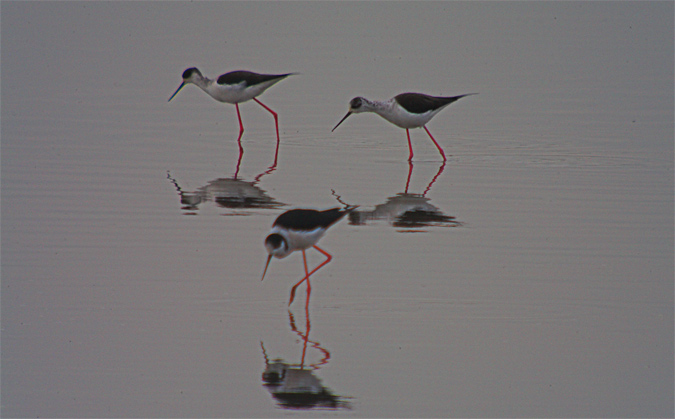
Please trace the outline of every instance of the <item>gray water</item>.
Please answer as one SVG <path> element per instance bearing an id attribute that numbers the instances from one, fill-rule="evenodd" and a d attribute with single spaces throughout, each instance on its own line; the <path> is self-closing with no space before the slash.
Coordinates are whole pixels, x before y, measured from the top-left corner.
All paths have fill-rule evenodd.
<path id="1" fill-rule="evenodd" d="M 673 2 L 526 3 L 260 3 L 2 2 L 2 314 L 2 417 L 673 417 Z M 301 254 L 272 262 L 264 282 L 260 280 L 266 256 L 263 241 L 275 217 L 289 208 L 329 208 L 343 201 L 375 216 L 402 203 L 426 207 L 437 218 L 411 224 L 394 213 L 360 223 L 346 219 L 330 229 L 319 244 L 335 258 L 311 277 L 312 293 L 308 311 L 304 286 L 288 308 L 289 288 L 303 276 Z M 235 106 L 216 102 L 192 85 L 167 102 L 185 69 L 193 65 L 212 78 L 237 68 L 267 73 L 299 72 L 261 94 L 260 100 L 279 114 L 281 141 L 277 167 L 272 167 L 276 142 L 272 116 L 253 101 L 239 105 L 245 129 L 240 157 Z M 424 130 L 411 130 L 416 159 L 409 166 L 406 132 L 371 114 L 354 115 L 332 132 L 354 95 L 383 100 L 406 91 L 439 95 L 478 94 L 455 102 L 427 125 L 449 156 L 445 166 Z M 282 394 L 297 378 L 309 385 L 295 406 Z M 311 249 L 307 257 L 313 267 L 324 259 Z M 271 382 L 285 368 L 284 384 L 275 387 Z"/>

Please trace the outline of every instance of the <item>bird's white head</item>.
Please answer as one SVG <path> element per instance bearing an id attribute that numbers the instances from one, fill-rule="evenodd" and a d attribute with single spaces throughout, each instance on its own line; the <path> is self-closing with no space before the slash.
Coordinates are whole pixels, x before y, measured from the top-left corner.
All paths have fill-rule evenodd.
<path id="1" fill-rule="evenodd" d="M 358 113 L 371 111 L 372 107 L 372 102 L 367 99 L 363 97 L 354 97 L 350 102 L 350 107 L 349 109 L 351 113 Z"/>
<path id="2" fill-rule="evenodd" d="M 346 115 L 340 121 L 332 130 L 333 131 L 345 120 L 353 113 L 357 113 L 368 112 L 373 110 L 372 102 L 362 97 L 354 97 L 350 102 L 349 109 Z"/>
<path id="3" fill-rule="evenodd" d="M 192 67 L 185 70 L 182 75 L 183 80 L 181 84 L 171 97 L 170 97 L 168 101 L 171 101 L 176 95 L 185 85 L 190 83 L 195 84 L 202 81 L 204 78 L 201 72 L 195 67 Z"/>
<path id="4" fill-rule="evenodd" d="M 283 258 L 290 254 L 288 243 L 286 239 L 282 235 L 277 233 L 272 234 L 268 235 L 265 241 L 265 247 L 269 254 L 264 270 L 261 280 L 263 280 L 272 257 Z"/>

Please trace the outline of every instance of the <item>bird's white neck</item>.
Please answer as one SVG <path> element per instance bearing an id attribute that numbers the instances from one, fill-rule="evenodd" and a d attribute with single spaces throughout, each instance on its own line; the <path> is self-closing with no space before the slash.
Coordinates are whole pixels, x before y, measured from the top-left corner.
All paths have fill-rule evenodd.
<path id="1" fill-rule="evenodd" d="M 209 93 L 209 88 L 214 82 L 215 81 L 199 74 L 194 74 L 190 81 L 190 82 L 194 84 L 206 92 Z"/>
<path id="2" fill-rule="evenodd" d="M 381 101 L 373 100 L 362 98 L 362 105 L 363 109 L 362 112 L 373 112 L 379 114 L 381 117 L 383 114 L 390 113 L 395 104 L 394 100 L 392 99 L 385 101 Z"/>
<path id="3" fill-rule="evenodd" d="M 374 109 L 380 106 L 382 106 L 382 102 L 380 101 L 367 99 L 362 97 L 361 99 L 362 107 L 363 105 L 363 110 L 368 111 L 374 111 Z"/>

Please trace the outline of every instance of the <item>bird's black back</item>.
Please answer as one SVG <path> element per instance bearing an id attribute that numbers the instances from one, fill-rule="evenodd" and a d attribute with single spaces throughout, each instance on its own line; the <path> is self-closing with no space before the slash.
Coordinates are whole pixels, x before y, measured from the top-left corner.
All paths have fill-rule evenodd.
<path id="1" fill-rule="evenodd" d="M 309 209 L 298 209 L 290 210 L 280 215 L 275 221 L 273 226 L 277 226 L 297 230 L 312 230 L 319 227 L 328 228 L 346 215 L 351 209 L 332 208 L 327 210 L 320 211 Z"/>
<path id="2" fill-rule="evenodd" d="M 245 82 L 247 86 L 251 86 L 272 80 L 284 78 L 292 74 L 293 73 L 273 75 L 261 74 L 241 70 L 243 71 L 235 71 L 224 74 L 218 77 L 217 83 L 221 85 L 225 84 L 230 85 L 238 84 L 242 82 Z"/>
<path id="3" fill-rule="evenodd" d="M 467 94 L 451 97 L 438 97 L 415 93 L 404 93 L 396 96 L 395 98 L 399 105 L 409 112 L 417 114 L 421 114 L 426 112 L 435 110 L 454 102 L 471 94 Z"/>

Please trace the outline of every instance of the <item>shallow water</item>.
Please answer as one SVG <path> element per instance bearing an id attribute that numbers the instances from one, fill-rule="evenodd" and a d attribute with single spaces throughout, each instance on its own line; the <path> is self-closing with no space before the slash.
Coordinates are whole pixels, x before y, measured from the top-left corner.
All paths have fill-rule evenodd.
<path id="1" fill-rule="evenodd" d="M 621 3 L 426 3 L 420 4 L 252 3 L 163 4 L 141 3 L 2 3 L 2 417 L 256 417 L 283 416 L 432 417 L 606 417 L 610 416 L 673 417 L 673 3 Z M 309 310 L 302 286 L 294 303 L 287 308 L 290 287 L 303 273 L 300 254 L 272 262 L 263 283 L 264 239 L 276 215 L 293 207 L 328 208 L 342 203 L 359 205 L 360 214 L 333 226 L 320 243 L 335 259 L 313 276 Z M 263 93 L 261 101 L 279 113 L 281 136 L 278 164 L 274 167 L 275 136 L 272 116 L 252 101 L 240 105 L 245 130 L 239 154 L 236 109 L 216 102 L 189 85 L 167 104 L 185 68 L 195 65 L 210 77 L 241 68 L 264 72 L 300 72 Z M 428 126 L 449 156 L 445 165 L 423 130 L 411 130 L 416 159 L 409 165 L 405 132 L 374 115 L 353 115 L 331 134 L 353 95 L 385 99 L 407 90 L 447 96 L 478 91 L 441 112 Z M 396 217 L 410 204 L 426 209 L 424 218 Z M 312 267 L 323 260 L 316 251 L 307 252 Z M 315 395 L 288 396 L 299 385 Z"/>

